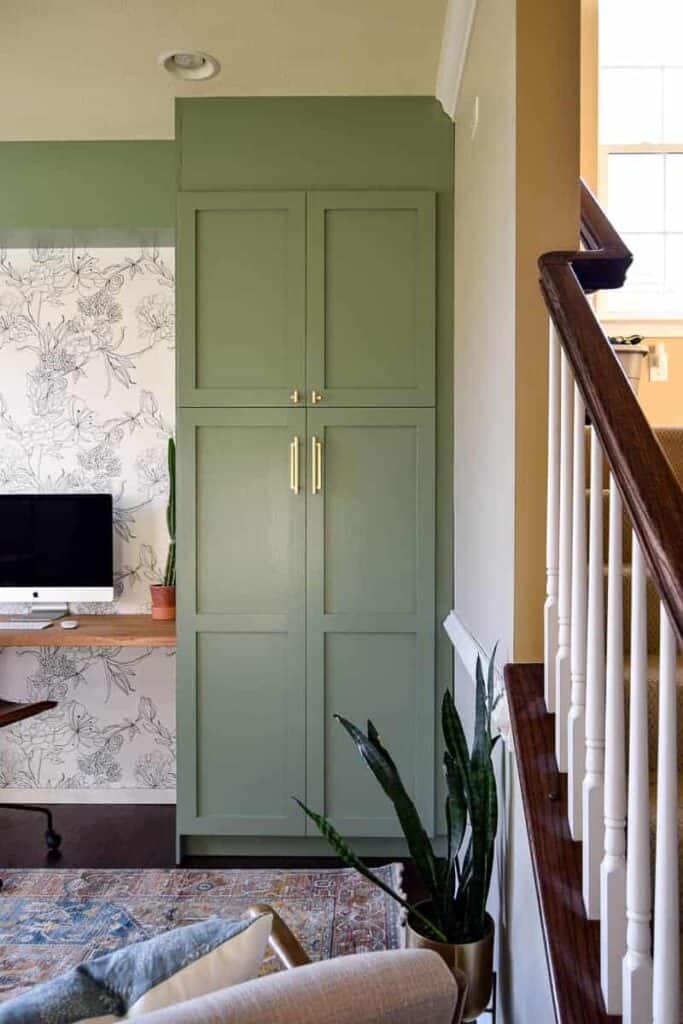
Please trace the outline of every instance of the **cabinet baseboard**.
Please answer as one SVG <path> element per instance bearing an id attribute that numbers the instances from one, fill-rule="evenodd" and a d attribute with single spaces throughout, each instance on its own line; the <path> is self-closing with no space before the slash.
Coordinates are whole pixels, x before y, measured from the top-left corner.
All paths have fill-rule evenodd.
<path id="1" fill-rule="evenodd" d="M 179 859 L 183 856 L 240 856 L 277 857 L 286 856 L 306 858 L 332 856 L 330 848 L 321 837 L 252 837 L 230 836 L 197 836 L 181 834 L 178 838 L 177 854 Z M 407 858 L 408 853 L 405 841 L 399 838 L 385 839 L 361 838 L 349 841 L 355 852 L 364 857 Z M 438 855 L 445 855 L 445 838 L 439 837 L 432 840 Z"/>

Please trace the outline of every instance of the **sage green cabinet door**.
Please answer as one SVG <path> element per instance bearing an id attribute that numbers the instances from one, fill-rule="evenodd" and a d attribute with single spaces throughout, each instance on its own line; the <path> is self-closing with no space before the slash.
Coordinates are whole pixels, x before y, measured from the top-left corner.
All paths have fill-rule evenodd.
<path id="1" fill-rule="evenodd" d="M 316 192 L 308 193 L 307 260 L 307 395 L 310 401 L 311 389 L 322 393 L 325 406 L 407 406 L 434 405 L 435 395 L 435 198 L 431 191 L 376 191 Z"/>
<path id="2" fill-rule="evenodd" d="M 302 392 L 305 385 L 305 194 L 296 192 L 227 192 L 223 193 L 181 193 L 179 197 L 178 228 L 178 340 L 179 404 L 183 406 L 287 406 L 294 388 Z"/>
<path id="3" fill-rule="evenodd" d="M 426 409 L 320 409 L 308 413 L 308 452 L 310 483 L 307 498 L 307 770 L 309 807 L 326 812 L 343 835 L 379 837 L 401 835 L 391 805 L 361 760 L 352 741 L 332 716 L 339 713 L 364 728 L 368 717 L 373 720 L 395 760 L 430 832 L 434 824 L 434 640 L 434 412 Z"/>
<path id="4" fill-rule="evenodd" d="M 178 732 L 178 827 L 181 834 L 295 835 L 304 833 L 303 819 L 290 794 L 305 792 L 305 411 L 278 409 L 181 409 L 179 416 L 178 594 L 179 598 Z"/>

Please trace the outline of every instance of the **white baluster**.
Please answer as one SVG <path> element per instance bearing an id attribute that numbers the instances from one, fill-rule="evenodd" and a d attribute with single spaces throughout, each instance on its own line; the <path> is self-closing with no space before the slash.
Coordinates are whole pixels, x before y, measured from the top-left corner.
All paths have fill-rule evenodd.
<path id="1" fill-rule="evenodd" d="M 566 772 L 568 764 L 567 745 L 567 720 L 569 708 L 570 686 L 571 592 L 571 532 L 572 510 L 572 484 L 573 462 L 572 458 L 573 378 L 566 356 L 561 353 L 560 450 L 560 493 L 559 548 L 558 613 L 558 646 L 555 671 L 556 694 L 555 707 L 555 747 L 559 770 Z"/>
<path id="2" fill-rule="evenodd" d="M 658 724 L 657 801 L 655 872 L 653 997 L 653 1024 L 677 1024 L 679 1017 L 680 983 L 679 946 L 678 816 L 676 640 L 668 614 L 662 603 L 660 610 L 659 701 Z"/>
<path id="3" fill-rule="evenodd" d="M 610 474 L 609 544 L 607 622 L 606 697 L 605 732 L 604 853 L 601 868 L 600 914 L 601 932 L 601 984 L 607 1012 L 611 1014 L 621 1014 L 622 992 L 621 970 L 625 947 L 625 815 L 626 809 L 623 630 L 623 540 L 622 501 L 613 478 Z"/>
<path id="4" fill-rule="evenodd" d="M 591 428 L 589 576 L 587 638 L 586 697 L 586 755 L 585 762 L 586 772 L 583 785 L 583 897 L 587 918 L 598 920 L 600 909 L 600 868 L 604 845 L 604 728 L 605 706 L 605 631 L 604 608 L 603 479 L 603 455 L 595 429 Z"/>
<path id="5" fill-rule="evenodd" d="M 650 924 L 651 920 L 650 827 L 649 814 L 648 711 L 647 595 L 645 570 L 641 548 L 634 531 L 632 538 L 632 582 L 629 736 L 628 815 L 626 873 L 626 905 L 627 921 L 626 950 L 622 970 L 624 1024 L 641 1024 L 652 1021 L 652 969 Z"/>
<path id="6" fill-rule="evenodd" d="M 585 408 L 578 387 L 574 386 L 573 479 L 571 610 L 571 650 L 570 654 L 571 676 L 570 706 L 568 720 L 568 812 L 571 835 L 576 840 L 582 839 L 582 794 L 585 760 L 585 706 L 587 579 L 586 522 L 585 429 Z"/>
<path id="7" fill-rule="evenodd" d="M 555 708 L 555 667 L 558 639 L 558 625 L 557 604 L 558 582 L 560 436 L 560 345 L 554 324 L 550 320 L 549 335 L 548 391 L 548 432 L 546 550 L 546 598 L 544 608 L 544 657 L 545 701 L 548 712 L 553 712 Z"/>

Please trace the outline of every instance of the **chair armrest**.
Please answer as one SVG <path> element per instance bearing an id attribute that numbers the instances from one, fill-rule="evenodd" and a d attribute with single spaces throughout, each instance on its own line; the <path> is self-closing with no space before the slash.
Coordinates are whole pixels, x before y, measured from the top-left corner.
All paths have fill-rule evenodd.
<path id="1" fill-rule="evenodd" d="M 268 944 L 284 966 L 289 969 L 305 965 L 310 963 L 310 959 L 294 934 L 285 923 L 278 913 L 268 904 L 257 904 L 249 907 L 247 911 L 248 915 L 253 918 L 266 914 L 272 915 L 272 928 Z"/>
<path id="2" fill-rule="evenodd" d="M 453 1024 L 459 993 L 455 979 L 438 954 L 426 949 L 409 949 L 347 956 L 305 965 L 295 970 L 282 971 L 200 997 L 141 1017 L 143 1024 L 236 1024 L 262 1024 L 267 1021 L 271 1024 Z"/>

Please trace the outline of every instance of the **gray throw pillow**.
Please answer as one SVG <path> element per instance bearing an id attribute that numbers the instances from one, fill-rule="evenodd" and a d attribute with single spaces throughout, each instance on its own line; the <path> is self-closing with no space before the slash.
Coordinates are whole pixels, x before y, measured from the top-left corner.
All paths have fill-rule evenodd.
<path id="1" fill-rule="evenodd" d="M 254 920 L 227 921 L 217 918 L 173 930 L 83 963 L 60 977 L 35 987 L 14 999 L 0 1005 L 0 1024 L 107 1024 L 120 1020 L 130 1020 L 149 1012 L 254 978 L 260 969 L 272 923 L 271 915 L 264 915 Z"/>

